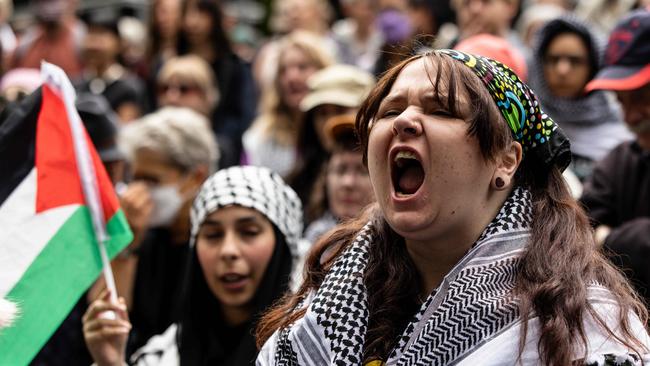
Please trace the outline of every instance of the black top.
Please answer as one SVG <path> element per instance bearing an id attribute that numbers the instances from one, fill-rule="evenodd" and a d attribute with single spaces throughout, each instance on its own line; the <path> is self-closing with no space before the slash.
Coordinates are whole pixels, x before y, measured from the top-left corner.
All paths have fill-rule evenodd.
<path id="1" fill-rule="evenodd" d="M 591 177 L 585 184 L 581 200 L 594 224 L 611 226 L 612 230 L 605 242 L 605 247 L 612 252 L 612 260 L 624 270 L 642 296 L 646 297 L 646 303 L 650 305 L 650 267 L 647 262 L 650 258 L 650 152 L 642 150 L 636 142 L 627 142 L 618 146 L 597 165 Z"/>
<path id="2" fill-rule="evenodd" d="M 133 327 L 128 341 L 127 352 L 128 357 L 147 342 L 152 336 L 161 334 L 174 322 L 179 301 L 181 297 L 181 289 L 187 263 L 187 255 L 189 251 L 189 242 L 181 245 L 173 243 L 170 239 L 171 235 L 167 229 L 155 228 L 148 231 L 138 251 L 139 258 L 133 291 L 133 302 L 130 313 L 130 320 Z"/>

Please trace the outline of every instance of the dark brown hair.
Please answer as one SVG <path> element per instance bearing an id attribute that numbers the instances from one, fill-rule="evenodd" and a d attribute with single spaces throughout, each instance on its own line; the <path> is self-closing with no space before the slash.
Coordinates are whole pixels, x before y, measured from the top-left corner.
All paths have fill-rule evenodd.
<path id="1" fill-rule="evenodd" d="M 558 168 L 543 168 L 524 159 L 516 174 L 517 184 L 530 189 L 533 199 L 533 218 L 530 242 L 520 261 L 514 294 L 520 299 L 520 312 L 524 320 L 520 341 L 520 354 L 525 343 L 527 332 L 527 321 L 533 312 L 539 319 L 541 328 L 538 348 L 542 363 L 549 365 L 569 365 L 574 358 L 587 355 L 573 355 L 575 346 L 587 344 L 583 320 L 589 313 L 607 334 L 638 353 L 645 348 L 633 335 L 628 314 L 634 311 L 645 325 L 648 312 L 623 276 L 597 250 L 586 214 L 571 196 Z M 287 326 L 303 315 L 305 310 L 295 311 L 300 299 L 310 291 L 318 288 L 333 262 L 351 242 L 364 224 L 372 220 L 376 239 L 373 243 L 364 280 L 367 289 L 369 317 L 364 349 L 364 361 L 387 358 L 411 316 L 416 312 L 419 305 L 415 301 L 419 292 L 421 279 L 404 247 L 404 240 L 389 227 L 377 206 L 373 206 L 358 219 L 344 225 L 314 247 L 306 264 L 306 281 L 296 294 L 288 296 L 261 320 L 257 335 L 258 346 L 262 345 L 274 331 Z M 414 56 L 392 68 L 383 76 L 362 106 L 357 116 L 357 129 L 366 159 L 369 129 L 382 101 L 405 66 L 413 61 L 424 57 L 429 75 L 432 69 L 436 74 L 432 81 L 438 102 L 446 103 L 449 112 L 466 120 L 469 125 L 468 134 L 477 137 L 483 155 L 488 161 L 512 141 L 510 130 L 479 78 L 468 68 L 447 56 L 435 52 L 422 56 Z M 610 290 L 620 309 L 617 318 L 621 336 L 617 335 L 602 319 L 588 301 L 587 287 L 589 283 L 599 283 Z M 471 106 L 461 110 L 456 96 L 465 94 Z"/>

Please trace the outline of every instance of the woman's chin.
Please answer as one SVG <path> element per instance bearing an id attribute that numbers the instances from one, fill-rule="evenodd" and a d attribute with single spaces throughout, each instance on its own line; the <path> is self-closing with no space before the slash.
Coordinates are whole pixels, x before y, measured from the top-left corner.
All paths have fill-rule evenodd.
<path id="1" fill-rule="evenodd" d="M 387 216 L 387 221 L 392 229 L 406 240 L 422 240 L 422 237 L 425 236 L 425 232 L 430 230 L 432 225 L 432 221 L 428 215 L 424 216 L 421 212 L 415 211 L 411 211 L 409 212 L 397 212 Z"/>

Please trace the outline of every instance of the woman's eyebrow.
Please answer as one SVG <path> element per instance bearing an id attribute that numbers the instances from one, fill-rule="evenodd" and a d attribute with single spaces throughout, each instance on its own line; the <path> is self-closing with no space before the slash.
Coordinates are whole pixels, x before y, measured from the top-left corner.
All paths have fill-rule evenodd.
<path id="1" fill-rule="evenodd" d="M 391 93 L 384 98 L 381 103 L 382 105 L 385 104 L 389 104 L 400 102 L 406 99 L 406 96 L 402 93 Z"/>
<path id="2" fill-rule="evenodd" d="M 201 225 L 202 226 L 221 226 L 221 222 L 219 221 L 214 220 L 210 219 L 206 219 Z"/>
<path id="3" fill-rule="evenodd" d="M 238 224 L 243 224 L 258 223 L 258 218 L 254 216 L 248 216 L 246 217 L 242 217 L 237 219 L 236 222 Z"/>
<path id="4" fill-rule="evenodd" d="M 422 94 L 420 98 L 423 101 L 435 103 L 442 102 L 440 103 L 445 103 L 447 100 L 447 94 L 442 92 L 436 93 L 432 92 L 428 92 L 423 94 Z"/>

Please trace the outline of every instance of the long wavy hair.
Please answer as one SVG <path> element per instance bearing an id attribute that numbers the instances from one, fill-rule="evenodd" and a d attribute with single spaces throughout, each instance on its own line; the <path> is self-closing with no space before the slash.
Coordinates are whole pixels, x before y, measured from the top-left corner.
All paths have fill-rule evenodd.
<path id="1" fill-rule="evenodd" d="M 282 65 L 282 55 L 289 49 L 298 49 L 305 55 L 309 63 L 313 65 L 319 70 L 331 65 L 334 61 L 322 39 L 316 35 L 305 31 L 296 31 L 284 37 L 279 41 L 278 50 L 278 59 L 273 84 L 263 90 L 260 106 L 260 113 L 251 128 L 261 129 L 263 135 L 268 136 L 285 146 L 291 146 L 297 143 L 299 134 L 302 129 L 304 115 L 299 111 L 292 110 L 283 98 L 280 92 L 280 76 Z M 295 119 L 298 114 L 298 120 Z"/>
<path id="2" fill-rule="evenodd" d="M 527 188 L 532 192 L 533 218 L 530 242 L 520 260 L 514 295 L 520 300 L 519 305 L 523 320 L 519 348 L 520 356 L 523 351 L 528 330 L 526 321 L 535 313 L 540 324 L 539 354 L 544 365 L 569 365 L 574 359 L 588 356 L 573 354 L 581 345 L 586 352 L 587 339 L 582 319 L 591 315 L 607 334 L 639 353 L 645 348 L 633 334 L 628 314 L 635 312 L 645 325 L 648 312 L 623 276 L 597 249 L 586 214 L 571 196 L 558 168 L 544 169 L 529 158 L 523 161 L 516 173 L 516 184 Z M 376 239 L 371 247 L 364 282 L 367 289 L 369 317 L 363 353 L 364 363 L 376 359 L 386 359 L 395 346 L 397 339 L 419 306 L 418 299 L 421 278 L 406 250 L 404 240 L 387 223 L 377 205 L 368 209 L 359 218 L 340 227 L 328 237 L 317 243 L 306 262 L 306 280 L 296 294 L 287 296 L 260 321 L 257 331 L 258 348 L 277 330 L 286 327 L 304 315 L 305 309 L 296 309 L 297 304 L 309 292 L 318 289 L 332 264 L 351 243 L 363 225 L 371 221 Z M 369 126 L 377 114 L 380 104 L 405 66 L 418 59 L 425 58 L 428 73 L 433 84 L 435 97 L 447 105 L 451 113 L 464 119 L 469 125 L 468 134 L 477 137 L 482 154 L 486 160 L 491 160 L 513 140 L 508 126 L 479 78 L 469 69 L 446 55 L 434 52 L 409 58 L 388 71 L 381 79 L 362 106 L 357 116 L 356 125 L 364 153 L 364 163 L 367 157 Z M 588 301 L 588 283 L 600 283 L 609 289 L 619 308 L 617 330 L 609 327 Z M 466 94 L 472 108 L 463 116 L 458 104 L 458 95 Z"/>

